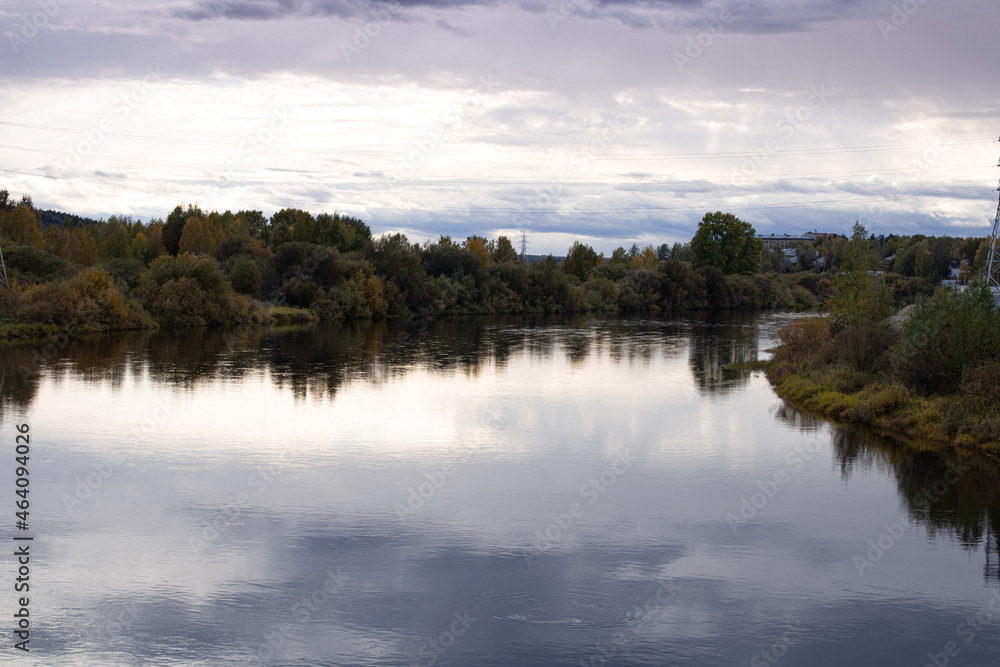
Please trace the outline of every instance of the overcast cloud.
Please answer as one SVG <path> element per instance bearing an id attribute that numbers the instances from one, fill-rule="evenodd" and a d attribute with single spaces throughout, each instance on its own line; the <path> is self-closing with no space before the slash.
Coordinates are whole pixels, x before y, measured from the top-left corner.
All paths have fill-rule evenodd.
<path id="1" fill-rule="evenodd" d="M 376 232 L 402 230 L 415 239 L 527 231 L 534 251 L 561 253 L 577 237 L 607 252 L 619 244 L 687 241 L 705 211 L 732 211 L 765 232 L 846 231 L 857 218 L 877 233 L 987 235 L 996 205 L 999 106 L 994 90 L 1000 45 L 993 34 L 1000 8 L 993 0 L 805 1 L 776 0 L 604 2 L 585 0 L 411 0 L 383 3 L 342 0 L 201 0 L 102 2 L 13 0 L 0 9 L 0 187 L 33 195 L 37 205 L 99 216 L 126 212 L 145 219 L 163 216 L 180 201 L 208 208 L 343 210 L 365 217 Z"/>

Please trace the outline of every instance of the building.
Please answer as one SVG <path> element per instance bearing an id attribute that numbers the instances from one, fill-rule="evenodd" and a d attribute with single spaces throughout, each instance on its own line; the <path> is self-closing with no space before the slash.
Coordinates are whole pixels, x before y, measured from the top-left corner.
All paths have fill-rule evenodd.
<path id="1" fill-rule="evenodd" d="M 766 249 L 770 250 L 776 247 L 781 248 L 786 248 L 798 243 L 813 243 L 816 237 L 808 237 L 804 235 L 774 234 L 768 235 L 758 235 L 756 238 L 762 241 Z"/>
<path id="2" fill-rule="evenodd" d="M 792 246 L 798 243 L 813 243 L 821 237 L 836 238 L 840 234 L 813 231 L 798 235 L 781 234 L 759 235 L 755 237 L 762 241 L 766 249 L 769 250 L 776 247 L 785 248 Z"/>

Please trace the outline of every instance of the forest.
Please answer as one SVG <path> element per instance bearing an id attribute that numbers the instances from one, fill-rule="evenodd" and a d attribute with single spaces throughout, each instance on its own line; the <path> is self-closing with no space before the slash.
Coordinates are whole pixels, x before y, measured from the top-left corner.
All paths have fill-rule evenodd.
<path id="1" fill-rule="evenodd" d="M 848 241 L 843 237 L 824 237 L 798 248 L 792 264 L 781 250 L 765 253 L 751 226 L 728 213 L 707 213 L 691 243 L 616 249 L 609 258 L 576 241 L 561 261 L 551 256 L 527 266 L 504 235 L 494 239 L 473 235 L 460 242 L 443 235 L 436 242 L 414 243 L 401 233 L 374 237 L 366 222 L 348 215 L 282 209 L 267 218 L 261 210 L 206 211 L 193 204 L 176 206 L 165 218 L 143 222 L 124 215 L 97 220 L 36 208 L 28 194 L 17 200 L 0 189 L 0 246 L 3 252 L 7 286 L 0 294 L 0 336 L 30 336 L 72 331 L 219 326 L 233 327 L 295 319 L 316 320 L 428 317 L 452 314 L 534 313 L 658 313 L 712 309 L 815 308 L 836 295 L 834 276 Z M 871 238 L 879 254 L 889 292 L 896 306 L 930 294 L 955 265 L 972 272 L 983 261 L 986 239 L 912 236 Z"/>

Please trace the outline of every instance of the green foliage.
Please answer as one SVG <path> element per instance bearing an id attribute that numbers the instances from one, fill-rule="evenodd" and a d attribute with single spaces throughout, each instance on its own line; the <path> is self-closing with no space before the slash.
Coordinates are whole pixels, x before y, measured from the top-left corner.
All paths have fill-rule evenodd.
<path id="1" fill-rule="evenodd" d="M 261 274 L 255 262 L 248 260 L 244 260 L 235 264 L 232 268 L 229 276 L 231 284 L 235 292 L 254 298 L 259 298 L 260 292 Z"/>
<path id="2" fill-rule="evenodd" d="M 1000 360 L 990 360 L 980 366 L 969 365 L 964 370 L 959 393 L 955 400 L 949 403 L 944 414 L 949 430 L 960 444 L 967 441 L 1000 443 L 1000 382 L 996 382 L 1000 374 Z"/>
<path id="3" fill-rule="evenodd" d="M 837 293 L 831 301 L 831 317 L 833 328 L 837 330 L 850 326 L 879 322 L 892 314 L 893 310 L 891 295 L 883 277 L 875 273 L 879 265 L 879 260 L 863 225 L 855 223 L 851 238 L 842 252 L 836 282 Z"/>
<path id="4" fill-rule="evenodd" d="M 905 324 L 899 342 L 894 348 L 892 361 L 894 370 L 903 382 L 921 392 L 947 395 L 957 391 L 966 370 L 997 359 L 1000 354 L 1000 317 L 994 307 L 991 291 L 981 280 L 971 285 L 963 292 L 941 289 L 931 298 L 919 303 Z"/>
<path id="5" fill-rule="evenodd" d="M 4 248 L 4 258 L 9 278 L 22 282 L 31 283 L 40 283 L 52 281 L 72 275 L 74 270 L 71 264 L 47 251 L 34 246 L 27 245 Z"/>
<path id="6" fill-rule="evenodd" d="M 214 259 L 197 257 L 192 254 L 184 254 L 178 257 L 162 256 L 152 262 L 149 270 L 142 278 L 138 291 L 143 305 L 161 326 L 169 328 L 208 326 L 216 325 L 229 326 L 259 322 L 263 319 L 263 311 L 248 297 L 235 293 Z"/>
<path id="7" fill-rule="evenodd" d="M 131 295 L 138 286 L 146 267 L 140 260 L 129 257 L 108 259 L 101 263 L 101 268 L 111 276 L 119 290 L 124 294 Z"/>
<path id="8" fill-rule="evenodd" d="M 307 279 L 316 284 L 319 289 L 325 290 L 347 277 L 349 269 L 342 259 L 338 250 L 334 248 L 299 242 L 290 242 L 278 247 L 272 264 L 283 283 L 294 278 Z"/>
<path id="9" fill-rule="evenodd" d="M 422 264 L 428 276 L 434 277 L 447 276 L 475 276 L 482 271 L 482 266 L 477 258 L 459 245 L 452 242 L 449 236 L 441 236 L 437 244 L 428 244 L 421 254 Z"/>
<path id="10" fill-rule="evenodd" d="M 144 224 L 124 215 L 96 222 L 52 214 L 43 238 L 51 253 L 32 246 L 12 246 L 8 260 L 14 280 L 24 283 L 62 281 L 98 261 L 123 297 L 135 296 L 163 326 L 202 326 L 257 321 L 260 308 L 249 299 L 263 297 L 271 308 L 286 304 L 308 309 L 321 319 L 408 316 L 412 314 L 600 311 L 643 312 L 714 307 L 747 309 L 817 303 L 811 287 L 770 277 L 731 276 L 709 266 L 692 270 L 693 251 L 688 243 L 674 247 L 617 249 L 607 263 L 589 246 L 576 242 L 562 266 L 551 257 L 530 267 L 519 261 L 509 238 L 488 239 L 471 235 L 462 245 L 445 236 L 420 248 L 398 233 L 374 240 L 366 223 L 337 213 L 314 215 L 298 209 L 282 209 L 266 220 L 261 211 L 207 212 L 189 204 L 175 207 L 166 220 Z M 20 208 L 33 213 L 29 199 L 17 205 L 4 196 L 0 209 L 5 215 Z"/>
<path id="11" fill-rule="evenodd" d="M 598 256 L 591 246 L 576 241 L 569 250 L 566 257 L 561 266 L 563 272 L 568 274 L 577 276 L 581 281 L 586 281 L 589 277 L 592 270 L 597 266 L 598 260 Z"/>
<path id="12" fill-rule="evenodd" d="M 679 261 L 692 262 L 694 259 L 694 254 L 689 243 L 675 243 L 671 249 L 669 259 Z"/>
<path id="13" fill-rule="evenodd" d="M 755 274 L 760 266 L 763 247 L 762 242 L 755 238 L 756 233 L 753 227 L 730 213 L 715 212 L 705 214 L 691 243 L 695 267 L 714 266 L 726 274 Z"/>
<path id="14" fill-rule="evenodd" d="M 802 407 L 836 419 L 869 423 L 886 432 L 919 441 L 931 441 L 996 450 L 1000 445 L 1000 389 L 996 379 L 1000 371 L 1000 317 L 995 308 L 991 292 L 980 280 L 963 291 L 943 288 L 914 307 L 899 334 L 881 323 L 868 323 L 844 327 L 831 338 L 828 327 L 817 320 L 799 320 L 778 332 L 782 342 L 766 372 L 780 395 Z"/>
<path id="15" fill-rule="evenodd" d="M 316 219 L 308 212 L 300 209 L 286 208 L 278 211 L 272 215 L 268 229 L 268 245 L 275 249 L 288 242 L 293 241 L 309 243 L 316 237 L 318 229 Z"/>

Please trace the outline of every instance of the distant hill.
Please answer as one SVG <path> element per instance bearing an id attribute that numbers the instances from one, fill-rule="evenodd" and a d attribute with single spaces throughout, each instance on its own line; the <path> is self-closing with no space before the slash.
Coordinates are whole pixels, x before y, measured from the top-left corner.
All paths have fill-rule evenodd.
<path id="1" fill-rule="evenodd" d="M 528 265 L 543 262 L 550 255 L 538 255 L 526 254 L 525 257 Z M 557 262 L 561 263 L 565 258 L 564 256 L 554 256 L 554 258 Z"/>
<path id="2" fill-rule="evenodd" d="M 83 217 L 73 214 L 51 210 L 37 210 L 36 212 L 44 229 L 51 225 L 56 224 L 63 227 L 94 225 L 98 222 L 90 218 Z"/>

